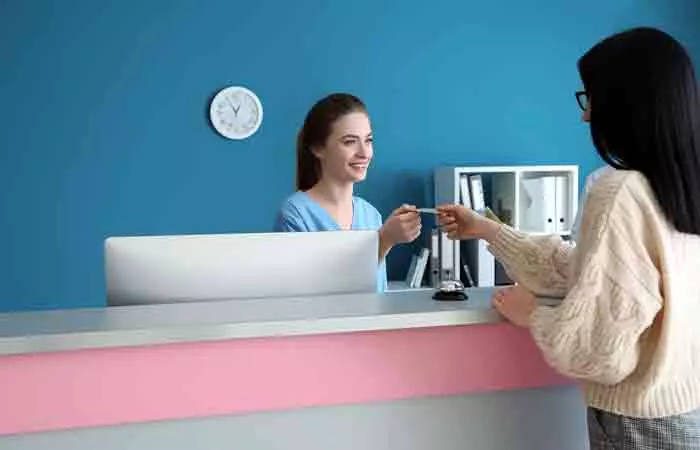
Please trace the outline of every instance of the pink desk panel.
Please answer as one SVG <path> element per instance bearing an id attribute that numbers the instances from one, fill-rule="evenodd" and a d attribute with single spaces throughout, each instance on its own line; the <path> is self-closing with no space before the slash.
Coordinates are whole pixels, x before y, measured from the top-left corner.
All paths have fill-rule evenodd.
<path id="1" fill-rule="evenodd" d="M 527 332 L 505 324 L 491 324 L 277 338 L 229 340 L 225 341 L 20 355 L 0 357 L 0 435 L 108 425 L 345 404 L 375 402 L 429 396 L 444 396 L 549 386 L 572 383 L 547 367 Z"/>

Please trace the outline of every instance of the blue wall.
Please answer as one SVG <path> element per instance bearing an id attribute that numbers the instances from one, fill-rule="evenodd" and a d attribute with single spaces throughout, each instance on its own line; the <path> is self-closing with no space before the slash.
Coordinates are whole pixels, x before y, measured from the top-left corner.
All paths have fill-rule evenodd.
<path id="1" fill-rule="evenodd" d="M 585 173 L 598 164 L 572 94 L 580 85 L 574 64 L 582 52 L 604 35 L 638 23 L 662 26 L 685 42 L 700 60 L 699 11 L 698 1 L 591 0 L 584 2 L 502 0 L 490 2 L 462 1 L 346 2 L 257 0 L 187 1 L 0 0 L 0 198 L 2 209 L 0 220 L 0 310 L 92 306 L 103 305 L 102 242 L 110 235 L 268 231 L 278 204 L 294 188 L 294 136 L 310 103 L 331 91 L 348 90 L 366 99 L 372 115 L 377 154 L 368 180 L 357 189 L 386 215 L 401 202 L 424 204 L 430 200 L 431 169 L 442 164 L 576 163 Z M 219 139 L 207 123 L 208 100 L 218 89 L 232 83 L 251 87 L 263 101 L 265 120 L 259 132 L 246 142 Z M 402 278 L 409 246 L 390 256 L 390 277 Z"/>

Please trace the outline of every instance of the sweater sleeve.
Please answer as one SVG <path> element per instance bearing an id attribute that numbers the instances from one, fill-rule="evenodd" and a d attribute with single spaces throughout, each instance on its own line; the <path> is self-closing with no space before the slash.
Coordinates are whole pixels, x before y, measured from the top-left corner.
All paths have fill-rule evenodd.
<path id="1" fill-rule="evenodd" d="M 503 266 L 511 279 L 539 296 L 563 298 L 569 289 L 569 266 L 574 247 L 556 235 L 546 236 L 530 236 L 504 225 L 493 243 L 489 246 L 490 250 Z"/>
<path id="2" fill-rule="evenodd" d="M 639 362 L 641 342 L 645 331 L 651 326 L 662 305 L 657 243 L 662 239 L 648 217 L 644 217 L 644 208 L 635 199 L 621 196 L 608 211 L 597 212 L 594 204 L 585 214 L 589 217 L 582 233 L 580 271 L 568 295 L 557 307 L 538 307 L 531 317 L 531 334 L 549 364 L 563 374 L 573 378 L 611 385 L 621 382 L 635 370 Z"/>

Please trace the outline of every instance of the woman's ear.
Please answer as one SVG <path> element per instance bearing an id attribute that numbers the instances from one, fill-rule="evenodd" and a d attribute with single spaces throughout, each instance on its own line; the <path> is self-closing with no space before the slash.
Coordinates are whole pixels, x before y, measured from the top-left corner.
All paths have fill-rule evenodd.
<path id="1" fill-rule="evenodd" d="M 591 110 L 590 105 L 589 105 L 582 115 L 582 121 L 588 123 L 590 122 L 591 114 Z"/>
<path id="2" fill-rule="evenodd" d="M 323 149 L 317 146 L 315 146 L 310 148 L 311 153 L 318 159 L 321 160 L 323 157 Z"/>

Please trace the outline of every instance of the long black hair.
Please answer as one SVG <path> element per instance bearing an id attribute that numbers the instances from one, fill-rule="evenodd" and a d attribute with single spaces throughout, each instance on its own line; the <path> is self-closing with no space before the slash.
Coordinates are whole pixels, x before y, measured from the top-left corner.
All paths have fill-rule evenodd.
<path id="1" fill-rule="evenodd" d="M 643 27 L 631 29 L 604 39 L 587 52 L 578 62 L 579 72 L 590 101 L 590 126 L 593 142 L 600 156 L 614 168 L 639 171 L 647 178 L 667 219 L 680 232 L 700 235 L 700 100 L 692 62 L 687 52 L 679 42 L 666 33 L 652 28 Z"/>

